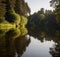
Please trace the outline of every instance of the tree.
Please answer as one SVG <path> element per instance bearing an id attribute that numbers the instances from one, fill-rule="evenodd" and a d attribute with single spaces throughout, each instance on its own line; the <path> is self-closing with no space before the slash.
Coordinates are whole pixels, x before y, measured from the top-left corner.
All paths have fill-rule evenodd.
<path id="1" fill-rule="evenodd" d="M 60 3 L 58 6 L 57 4 L 55 11 L 57 23 L 60 25 Z"/>
<path id="2" fill-rule="evenodd" d="M 6 9 L 6 4 L 2 2 L 4 1 L 5 3 L 5 0 L 0 0 L 0 22 L 3 21 L 1 22 L 5 21 L 5 17 Z"/>
<path id="3" fill-rule="evenodd" d="M 48 15 L 53 13 L 52 10 L 45 10 L 45 15 Z"/>
<path id="4" fill-rule="evenodd" d="M 50 3 L 51 3 L 50 6 L 56 7 L 56 5 L 60 4 L 60 0 L 51 0 Z"/>
<path id="5" fill-rule="evenodd" d="M 30 16 L 30 12 L 31 12 L 29 7 L 27 3 L 25 3 L 25 6 L 26 10 L 25 9 L 26 13 L 26 17 L 29 13 Z"/>
<path id="6" fill-rule="evenodd" d="M 55 9 L 56 19 L 58 24 L 60 25 L 60 15 L 59 17 L 60 13 L 60 0 L 51 0 L 50 2 L 52 7 L 53 6 Z"/>
<path id="7" fill-rule="evenodd" d="M 38 14 L 40 20 L 43 20 L 45 18 L 44 9 L 45 8 L 41 8 L 38 12 L 37 14 Z"/>
<path id="8" fill-rule="evenodd" d="M 30 9 L 27 3 L 26 4 L 24 0 L 16 0 L 15 7 L 16 14 L 17 12 L 18 14 L 26 16 L 28 12 L 29 13 L 30 13 Z"/>
<path id="9" fill-rule="evenodd" d="M 15 0 L 6 0 L 6 9 L 5 20 L 6 20 L 10 23 L 12 23 L 19 24 L 20 22 L 20 16 L 16 13 L 14 9 L 15 5 Z"/>

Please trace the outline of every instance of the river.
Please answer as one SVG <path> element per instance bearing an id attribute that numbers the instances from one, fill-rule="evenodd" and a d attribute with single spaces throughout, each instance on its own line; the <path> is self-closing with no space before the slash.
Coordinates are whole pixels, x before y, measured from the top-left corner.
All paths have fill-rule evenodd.
<path id="1" fill-rule="evenodd" d="M 40 30 L 40 31 L 36 33 L 32 31 L 26 34 L 24 33 L 27 31 L 23 30 L 26 31 L 21 33 L 22 32 L 18 29 L 8 29 L 10 30 L 6 29 L 0 29 L 0 57 L 55 57 L 53 56 L 57 57 L 60 56 L 60 31 L 58 30 L 53 31 L 55 30 L 51 31 L 47 30 L 49 31 L 44 31 Z"/>

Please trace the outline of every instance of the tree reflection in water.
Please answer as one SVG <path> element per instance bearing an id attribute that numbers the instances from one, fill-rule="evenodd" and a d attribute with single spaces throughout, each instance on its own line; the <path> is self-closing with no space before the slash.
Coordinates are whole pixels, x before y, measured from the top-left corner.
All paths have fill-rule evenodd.
<path id="1" fill-rule="evenodd" d="M 26 50 L 27 45 L 28 46 L 30 42 L 30 38 L 28 39 L 24 37 L 26 36 L 22 36 L 20 37 L 19 37 L 15 39 L 15 43 L 16 51 L 18 55 L 18 57 L 22 56 L 22 55 Z"/>
<path id="2" fill-rule="evenodd" d="M 55 41 L 55 45 L 54 43 L 53 47 L 50 48 L 50 53 L 52 56 L 53 57 L 60 57 L 60 31 L 58 32 L 57 30 L 56 33 L 55 39 L 52 39 Z"/>
<path id="3" fill-rule="evenodd" d="M 29 33 L 31 37 L 32 35 L 35 39 L 36 38 L 42 42 L 43 42 L 44 37 L 46 41 L 51 41 L 52 40 L 56 43 L 52 46 L 54 47 L 51 47 L 49 52 L 52 56 L 53 57 L 60 57 L 60 30 L 53 29 L 49 30 L 51 29 L 47 29 L 45 30 L 41 30 L 37 32 L 36 29 L 34 32 L 33 29 L 31 33 L 31 29 Z"/>
<path id="4" fill-rule="evenodd" d="M 39 41 L 44 42 L 43 40 L 45 39 L 45 41 L 49 41 L 53 40 L 55 43 L 55 45 L 49 49 L 51 50 L 49 51 L 52 56 L 53 57 L 60 57 L 60 30 L 51 29 L 50 31 L 50 29 L 42 30 L 37 31 L 36 29 L 34 30 L 29 30 L 28 35 L 29 33 L 29 37 L 26 37 L 26 36 L 27 31 L 25 27 L 22 31 L 22 29 L 20 30 L 21 29 L 16 29 L 4 30 L 0 30 L 0 57 L 21 57 L 24 53 L 26 50 L 26 49 L 31 41 L 30 36 L 33 36 L 33 38 L 37 38 Z M 33 44 L 33 43 L 32 42 L 32 44 Z"/>
<path id="5" fill-rule="evenodd" d="M 53 57 L 60 57 L 60 42 L 56 44 L 51 48 L 50 49 L 50 53 L 52 56 Z"/>
<path id="6" fill-rule="evenodd" d="M 30 42 L 30 37 L 28 40 L 26 36 L 21 34 L 19 29 L 10 29 L 12 30 L 8 30 L 6 33 L 5 30 L 3 34 L 1 30 L 0 29 L 1 34 L 0 32 L 0 57 L 15 57 L 16 53 L 19 55 L 17 57 L 21 56 L 24 52 L 25 51 L 27 46 L 28 46 Z M 24 33 L 26 34 L 25 31 Z M 1 35 L 2 35 L 2 36 L 1 37 Z"/>

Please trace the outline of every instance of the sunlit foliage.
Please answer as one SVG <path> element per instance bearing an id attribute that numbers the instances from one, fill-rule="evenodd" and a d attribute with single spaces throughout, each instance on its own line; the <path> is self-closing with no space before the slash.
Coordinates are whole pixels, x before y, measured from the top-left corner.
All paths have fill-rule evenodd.
<path id="1" fill-rule="evenodd" d="M 23 0 L 0 0 L 0 7 L 1 5 L 0 10 L 0 23 L 5 23 L 4 22 L 7 24 L 9 24 L 9 23 L 13 25 L 15 24 L 17 28 L 18 27 L 25 27 L 25 26 L 27 23 L 27 17 L 26 19 L 28 12 L 30 15 L 30 9 L 27 3 Z M 3 24 L 1 24 L 1 25 L 2 25 Z"/>
<path id="2" fill-rule="evenodd" d="M 5 18 L 6 16 L 6 20 L 10 23 L 14 23 L 19 24 L 20 22 L 20 16 L 16 13 L 15 13 L 14 9 L 13 11 L 7 12 Z"/>
<path id="3" fill-rule="evenodd" d="M 21 31 L 20 33 L 20 29 L 11 29 L 5 34 L 7 37 L 10 36 L 10 38 L 14 39 L 18 37 L 19 35 L 20 37 Z"/>
<path id="4" fill-rule="evenodd" d="M 45 17 L 45 15 L 44 14 L 40 14 L 39 16 L 41 19 L 42 21 Z"/>
<path id="5" fill-rule="evenodd" d="M 21 20 L 20 22 L 20 26 L 24 28 L 28 21 L 28 19 L 26 17 L 22 16 L 20 16 Z"/>
<path id="6" fill-rule="evenodd" d="M 21 36 L 23 36 L 27 34 L 28 32 L 29 31 L 25 28 L 21 28 L 20 30 L 21 34 Z"/>

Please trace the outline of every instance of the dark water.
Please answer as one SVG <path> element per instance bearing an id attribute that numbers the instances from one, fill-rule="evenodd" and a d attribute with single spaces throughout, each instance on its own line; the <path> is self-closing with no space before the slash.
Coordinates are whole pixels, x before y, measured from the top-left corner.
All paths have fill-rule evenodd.
<path id="1" fill-rule="evenodd" d="M 60 31 L 58 30 L 53 30 L 49 31 L 51 30 L 43 31 L 45 30 L 40 30 L 39 32 L 29 31 L 27 35 L 26 32 L 28 30 L 23 30 L 25 31 L 21 30 L 21 31 L 18 29 L 9 29 L 11 30 L 4 29 L 0 29 L 0 57 L 60 57 Z M 22 31 L 24 32 L 21 32 Z"/>

